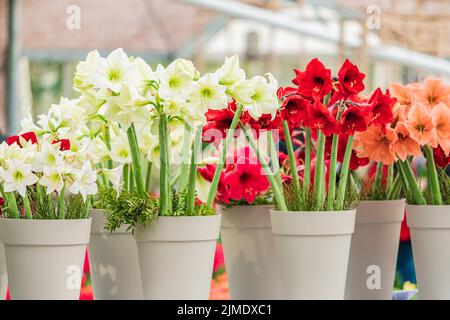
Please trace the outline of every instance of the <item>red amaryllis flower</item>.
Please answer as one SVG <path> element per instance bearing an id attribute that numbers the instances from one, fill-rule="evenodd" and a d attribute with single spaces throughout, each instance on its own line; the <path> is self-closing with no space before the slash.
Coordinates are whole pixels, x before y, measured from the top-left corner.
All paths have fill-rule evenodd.
<path id="1" fill-rule="evenodd" d="M 250 149 L 246 147 L 238 150 L 236 156 L 236 161 L 232 169 L 228 166 L 225 174 L 224 181 L 230 199 L 237 201 L 238 200 L 245 199 L 249 204 L 253 203 L 256 197 L 269 189 L 270 185 L 267 177 L 263 174 L 261 165 L 257 160 L 256 156 L 250 153 Z"/>
<path id="2" fill-rule="evenodd" d="M 394 119 L 393 111 L 393 107 L 397 100 L 390 96 L 389 90 L 386 90 L 386 92 L 384 95 L 379 87 L 374 92 L 370 98 L 368 103 L 371 105 L 372 111 L 372 123 L 377 125 L 384 126 L 389 123 L 391 123 Z"/>
<path id="3" fill-rule="evenodd" d="M 326 95 L 330 93 L 332 89 L 331 74 L 331 70 L 327 68 L 316 58 L 309 62 L 304 72 L 294 69 L 296 74 L 296 78 L 292 82 L 298 86 L 297 92 L 305 97 L 314 99 L 318 98 L 322 99 Z"/>
<path id="4" fill-rule="evenodd" d="M 31 141 L 33 145 L 37 143 L 37 137 L 35 133 L 33 132 L 27 132 L 25 133 L 24 133 L 19 136 L 11 136 L 6 139 L 7 144 L 10 145 L 17 143 L 20 147 L 20 138 L 22 138 L 26 141 L 28 142 Z"/>
<path id="5" fill-rule="evenodd" d="M 1 196 L 0 198 L 0 216 L 2 213 L 2 207 L 4 206 L 5 202 L 3 198 Z"/>
<path id="6" fill-rule="evenodd" d="M 297 89 L 292 87 L 284 87 L 286 88 L 280 87 L 277 91 L 277 95 L 278 99 L 282 99 L 286 96 L 290 94 L 296 93 L 297 91 Z"/>
<path id="7" fill-rule="evenodd" d="M 339 88 L 340 94 L 346 97 L 354 94 L 358 94 L 359 92 L 363 91 L 365 87 L 363 83 L 363 79 L 365 78 L 365 74 L 361 73 L 356 65 L 352 64 L 348 59 L 346 59 L 340 70 L 338 74 L 339 84 Z"/>
<path id="8" fill-rule="evenodd" d="M 308 109 L 308 116 L 305 121 L 304 125 L 313 129 L 320 129 L 326 136 L 330 136 L 332 134 L 338 133 L 339 129 L 339 126 L 337 121 L 327 107 L 325 107 L 317 98 L 314 103 Z"/>
<path id="9" fill-rule="evenodd" d="M 53 144 L 60 144 L 60 151 L 63 151 L 70 150 L 70 140 L 68 139 L 59 139 L 61 140 L 57 140 L 53 141 Z"/>
<path id="10" fill-rule="evenodd" d="M 281 111 L 283 120 L 287 121 L 290 129 L 296 128 L 300 127 L 307 116 L 308 108 L 310 107 L 311 103 L 300 95 L 298 94 L 294 94 L 289 96 L 284 100 Z"/>
<path id="11" fill-rule="evenodd" d="M 224 182 L 224 174 L 227 169 L 228 168 L 225 168 L 221 175 L 219 180 L 218 189 L 216 195 L 216 200 L 222 203 L 226 203 L 228 204 L 230 202 Z M 213 178 L 216 168 L 216 164 L 206 164 L 205 167 L 200 167 L 199 166 L 198 171 L 204 179 L 211 182 Z"/>
<path id="12" fill-rule="evenodd" d="M 268 130 L 279 129 L 281 125 L 281 117 L 279 112 L 278 111 L 276 115 L 272 120 L 272 116 L 269 114 L 263 114 L 257 121 L 253 118 L 246 112 L 242 118 L 241 116 L 241 123 L 244 125 L 248 124 L 256 133 L 257 137 L 259 136 L 259 131 L 262 130 Z"/>
<path id="13" fill-rule="evenodd" d="M 439 145 L 438 147 L 433 149 L 434 160 L 437 166 L 445 169 L 450 163 L 450 156 L 446 156 L 444 151 Z"/>
<path id="14" fill-rule="evenodd" d="M 367 130 L 371 117 L 372 113 L 370 108 L 365 107 L 353 106 L 349 106 L 342 114 L 340 121 L 340 128 L 342 132 L 349 135 L 353 135 L 357 131 L 361 132 Z"/>

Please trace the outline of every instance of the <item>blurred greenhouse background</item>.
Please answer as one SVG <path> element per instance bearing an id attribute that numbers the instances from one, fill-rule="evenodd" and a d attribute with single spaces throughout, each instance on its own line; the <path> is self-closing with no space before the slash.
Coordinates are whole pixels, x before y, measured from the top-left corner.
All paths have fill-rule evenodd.
<path id="1" fill-rule="evenodd" d="M 74 94 L 71 88 L 73 70 L 77 62 L 93 48 L 105 53 L 122 46 L 129 54 L 142 56 L 152 64 L 164 63 L 178 56 L 192 59 L 200 69 L 207 70 L 223 60 L 223 56 L 238 53 L 249 74 L 271 72 L 284 86 L 291 80 L 293 67 L 301 68 L 313 57 L 318 57 L 335 68 L 348 56 L 367 74 L 368 92 L 377 86 L 386 87 L 388 80 L 403 82 L 416 80 L 430 74 L 450 76 L 450 63 L 447 59 L 450 55 L 450 1 L 444 0 L 183 0 L 0 0 L 0 131 L 4 134 L 17 131 L 20 119 L 29 112 L 34 116 L 44 111 L 62 95 L 70 97 Z"/>

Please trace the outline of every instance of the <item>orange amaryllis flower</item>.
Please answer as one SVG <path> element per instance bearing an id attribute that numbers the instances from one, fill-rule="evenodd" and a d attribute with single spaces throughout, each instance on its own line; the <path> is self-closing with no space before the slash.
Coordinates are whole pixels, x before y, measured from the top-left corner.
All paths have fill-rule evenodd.
<path id="1" fill-rule="evenodd" d="M 438 78 L 431 77 L 427 77 L 424 81 L 422 85 L 414 88 L 413 91 L 413 97 L 414 103 L 420 103 L 429 108 L 430 109 L 435 105 L 441 102 L 445 103 L 448 106 L 450 106 L 450 86 L 446 85 L 442 79 Z"/>
<path id="2" fill-rule="evenodd" d="M 408 114 L 407 120 L 405 121 L 405 125 L 409 132 L 411 137 L 415 140 L 421 145 L 429 145 L 434 148 L 437 146 L 437 140 L 436 131 L 433 125 L 430 113 L 428 109 L 424 105 L 419 103 L 415 103 L 411 108 Z"/>
<path id="3" fill-rule="evenodd" d="M 414 87 L 421 85 L 417 83 L 413 84 L 404 85 L 397 83 L 391 83 L 389 86 L 389 90 L 392 96 L 396 98 L 397 102 L 393 109 L 394 118 L 394 122 L 400 122 L 405 120 L 408 112 L 411 107 L 413 96 L 412 92 Z"/>
<path id="4" fill-rule="evenodd" d="M 403 122 L 398 122 L 395 128 L 395 131 L 397 135 L 397 139 L 393 146 L 393 151 L 397 157 L 404 161 L 406 160 L 408 156 L 417 156 L 421 154 L 421 148 L 419 144 L 416 140 L 412 139 L 409 132 L 407 128 Z"/>
<path id="5" fill-rule="evenodd" d="M 433 107 L 431 114 L 432 123 L 435 129 L 436 134 L 437 138 L 437 142 L 441 147 L 447 157 L 450 152 L 450 109 L 446 104 L 440 103 Z"/>
<path id="6" fill-rule="evenodd" d="M 391 83 L 389 86 L 389 90 L 392 96 L 396 98 L 398 104 L 410 107 L 412 100 L 412 90 L 413 86 L 411 85 L 404 85 L 397 83 Z"/>
<path id="7" fill-rule="evenodd" d="M 397 135 L 393 129 L 387 126 L 384 131 L 380 126 L 372 125 L 368 129 L 367 131 L 361 132 L 356 134 L 356 148 L 358 156 L 363 157 L 367 157 L 371 160 L 378 162 L 381 162 L 386 165 L 392 164 L 397 160 L 392 146 L 397 142 Z"/>

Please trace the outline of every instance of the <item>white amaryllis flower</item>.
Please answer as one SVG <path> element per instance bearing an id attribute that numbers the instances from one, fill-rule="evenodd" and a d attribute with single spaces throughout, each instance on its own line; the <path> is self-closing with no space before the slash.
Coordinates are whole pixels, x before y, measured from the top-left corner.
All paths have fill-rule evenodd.
<path id="1" fill-rule="evenodd" d="M 246 79 L 245 71 L 239 67 L 239 55 L 235 55 L 229 58 L 225 58 L 225 62 L 223 66 L 216 71 L 216 75 L 218 76 L 220 84 L 229 87 L 233 86 L 233 85 L 242 81 Z"/>
<path id="2" fill-rule="evenodd" d="M 279 108 L 276 92 L 278 88 L 278 83 L 275 79 L 271 74 L 266 74 L 266 77 L 260 76 L 256 76 L 250 79 L 249 86 L 253 91 L 252 100 L 252 104 L 244 104 L 245 108 L 254 119 L 258 119 L 264 114 L 271 114 L 272 118 L 275 117 L 277 109 Z"/>
<path id="3" fill-rule="evenodd" d="M 75 90 L 82 92 L 89 89 L 93 87 L 93 84 L 89 81 L 89 77 L 94 73 L 100 59 L 100 55 L 98 51 L 94 49 L 94 51 L 89 52 L 85 60 L 81 62 L 77 65 L 76 70 L 73 81 L 73 86 Z"/>
<path id="4" fill-rule="evenodd" d="M 50 144 L 48 141 L 44 140 L 41 145 L 41 149 L 36 155 L 36 160 L 32 169 L 36 172 L 43 172 L 44 167 L 48 166 L 49 167 L 59 167 L 64 165 L 64 159 L 60 150 L 58 144 Z"/>
<path id="5" fill-rule="evenodd" d="M 102 90 L 110 90 L 116 93 L 120 91 L 124 82 L 129 82 L 136 81 L 139 76 L 136 63 L 130 60 L 123 49 L 119 48 L 110 53 L 106 58 L 98 58 L 94 71 L 90 73 L 87 82 L 91 83 L 94 88 Z"/>
<path id="6" fill-rule="evenodd" d="M 92 90 L 86 90 L 80 98 L 77 104 L 80 108 L 83 108 L 85 113 L 87 117 L 92 117 L 100 113 L 100 110 L 106 101 L 105 99 L 100 97 Z"/>
<path id="7" fill-rule="evenodd" d="M 107 147 L 105 142 L 100 138 L 96 136 L 90 143 L 87 150 L 88 159 L 94 164 L 96 164 L 100 163 L 109 159 L 109 151 Z"/>
<path id="8" fill-rule="evenodd" d="M 183 59 L 177 59 L 165 68 L 159 64 L 157 68 L 156 72 L 160 82 L 158 92 L 160 97 L 165 100 L 173 100 L 181 102 L 185 101 L 190 89 L 191 82 L 196 78 L 197 73 L 191 61 Z"/>
<path id="9" fill-rule="evenodd" d="M 103 168 L 101 169 L 101 173 L 111 182 L 114 189 L 116 190 L 117 194 L 119 194 L 121 186 L 121 182 L 123 173 L 123 164 L 120 164 L 120 165 L 114 168 L 110 169 Z"/>
<path id="10" fill-rule="evenodd" d="M 7 161 L 6 165 L 6 169 L 0 170 L 0 177 L 2 178 L 5 192 L 13 192 L 17 191 L 23 198 L 26 193 L 26 187 L 34 184 L 40 179 L 31 171 L 31 165 L 22 162 L 14 159 Z"/>
<path id="11" fill-rule="evenodd" d="M 45 166 L 43 169 L 43 176 L 39 179 L 39 184 L 46 187 L 46 193 L 49 194 L 55 191 L 59 194 L 63 188 L 64 186 L 64 178 L 65 170 L 61 167 L 51 167 Z"/>
<path id="12" fill-rule="evenodd" d="M 188 98 L 189 102 L 188 107 L 200 110 L 204 113 L 209 109 L 219 110 L 227 107 L 228 102 L 228 98 L 226 94 L 226 87 L 219 84 L 219 81 L 217 75 L 209 73 L 202 77 L 197 81 L 192 84 L 192 88 Z"/>
<path id="13" fill-rule="evenodd" d="M 97 175 L 96 171 L 92 169 L 90 162 L 85 162 L 81 169 L 74 169 L 72 173 L 73 180 L 74 180 L 72 184 L 69 188 L 69 192 L 73 194 L 81 194 L 84 201 L 86 201 L 87 196 L 96 194 L 98 192 L 97 181 Z"/>
<path id="14" fill-rule="evenodd" d="M 129 128 L 132 123 L 138 123 L 147 122 L 150 116 L 148 108 L 145 106 L 148 104 L 148 100 L 141 96 L 138 92 L 137 88 L 132 84 L 128 83 L 124 83 L 118 95 L 108 97 L 106 103 L 106 118 L 110 121 L 119 123 L 125 130 Z"/>
<path id="15" fill-rule="evenodd" d="M 236 102 L 242 105 L 249 105 L 253 103 L 252 97 L 255 93 L 255 92 L 252 85 L 251 84 L 251 80 L 244 80 L 238 83 L 237 83 L 232 87 L 228 89 L 228 93 L 236 100 Z"/>
<path id="16" fill-rule="evenodd" d="M 86 118 L 86 110 L 78 105 L 80 99 L 70 99 L 63 97 L 61 97 L 59 104 L 53 104 L 50 109 L 49 114 L 53 119 L 57 119 L 57 124 L 60 129 L 65 127 L 69 128 L 76 129 L 80 127 L 85 124 Z"/>
<path id="17" fill-rule="evenodd" d="M 110 156 L 113 161 L 122 164 L 129 164 L 132 162 L 130 146 L 129 145 L 128 139 L 126 133 L 120 130 L 117 136 L 113 136 L 111 137 L 112 139 Z"/>

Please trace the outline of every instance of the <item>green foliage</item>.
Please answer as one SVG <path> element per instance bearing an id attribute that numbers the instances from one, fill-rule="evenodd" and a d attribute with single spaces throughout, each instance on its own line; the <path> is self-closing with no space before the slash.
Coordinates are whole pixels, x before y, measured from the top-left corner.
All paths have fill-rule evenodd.
<path id="1" fill-rule="evenodd" d="M 302 188 L 300 192 L 301 197 L 297 197 L 294 190 L 293 184 L 289 182 L 290 183 L 284 183 L 283 187 L 284 191 L 284 195 L 287 207 L 289 211 L 329 211 L 327 207 L 327 201 L 321 201 L 320 203 L 316 201 L 314 195 L 313 197 L 313 192 L 305 193 Z M 359 201 L 359 196 L 356 188 L 352 187 L 351 188 L 347 187 L 346 189 L 345 198 L 342 210 L 350 210 L 356 208 Z M 278 210 L 280 209 L 276 206 Z"/>
<path id="2" fill-rule="evenodd" d="M 112 232 L 123 225 L 128 225 L 128 229 L 134 229 L 137 223 L 144 226 L 150 225 L 156 221 L 160 213 L 160 200 L 155 194 L 141 193 L 135 191 L 121 191 L 119 195 L 112 187 L 107 187 L 99 190 L 98 198 L 94 207 L 106 210 L 107 223 L 106 228 Z M 194 212 L 188 213 L 186 209 L 186 193 L 177 194 L 174 190 L 171 197 L 173 210 L 167 216 L 198 216 L 215 215 L 215 210 L 203 204 L 196 204 L 194 207 Z"/>
<path id="3" fill-rule="evenodd" d="M 438 176 L 439 186 L 441 193 L 442 197 L 443 205 L 450 205 L 450 178 L 444 170 L 440 169 L 439 168 Z M 424 191 L 423 194 L 427 204 L 431 204 L 433 203 L 433 199 L 431 190 L 427 187 Z M 412 195 L 410 195 L 407 199 L 409 204 L 410 203 L 414 203 Z"/>
<path id="4" fill-rule="evenodd" d="M 58 197 L 54 194 L 47 195 L 44 188 L 38 187 L 31 188 L 28 188 L 27 193 L 30 203 L 31 211 L 34 219 L 50 220 L 54 219 L 58 219 Z M 65 198 L 65 207 L 64 205 L 65 215 L 64 219 L 83 219 L 88 218 L 90 201 L 89 198 L 85 204 L 81 195 L 67 195 Z M 24 213 L 23 201 L 19 194 L 16 193 L 15 196 L 19 212 Z M 4 208 L 3 213 L 4 217 L 9 218 L 13 217 L 9 208 Z M 22 213 L 21 218 L 26 218 Z"/>
<path id="5" fill-rule="evenodd" d="M 239 201 L 230 200 L 230 203 L 226 204 L 224 203 L 220 204 L 225 208 L 230 208 L 236 206 L 255 206 L 268 205 L 272 205 L 273 201 L 271 199 L 270 195 L 266 194 L 264 194 L 256 197 L 253 203 L 249 204 L 245 199 L 237 200 Z"/>

